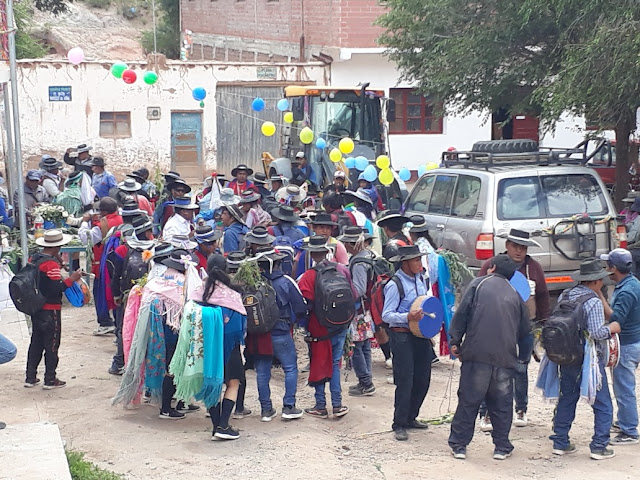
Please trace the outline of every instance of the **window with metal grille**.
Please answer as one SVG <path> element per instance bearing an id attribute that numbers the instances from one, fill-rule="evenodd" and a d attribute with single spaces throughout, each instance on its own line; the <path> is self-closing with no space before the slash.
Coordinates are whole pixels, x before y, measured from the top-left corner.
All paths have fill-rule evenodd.
<path id="1" fill-rule="evenodd" d="M 390 89 L 390 96 L 396 103 L 396 120 L 390 123 L 390 133 L 395 134 L 443 134 L 443 118 L 435 113 L 442 111 L 442 105 L 435 103 L 429 96 L 425 96 L 409 88 L 398 88 L 394 89 Z"/>
<path id="2" fill-rule="evenodd" d="M 100 137 L 117 138 L 124 138 L 131 137 L 131 112 L 100 112 Z"/>

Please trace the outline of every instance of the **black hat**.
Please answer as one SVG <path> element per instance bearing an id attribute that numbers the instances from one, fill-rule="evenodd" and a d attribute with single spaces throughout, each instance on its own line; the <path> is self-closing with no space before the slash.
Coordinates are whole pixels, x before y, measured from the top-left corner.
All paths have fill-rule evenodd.
<path id="1" fill-rule="evenodd" d="M 332 220 L 332 218 L 330 214 L 324 213 L 319 213 L 314 216 L 314 217 L 309 223 L 312 225 L 319 225 L 338 226 L 338 224 Z"/>
<path id="2" fill-rule="evenodd" d="M 267 262 L 269 263 L 280 260 L 286 257 L 287 255 L 283 253 L 276 251 L 273 247 L 269 246 L 258 247 L 253 258 L 259 262 Z"/>
<path id="3" fill-rule="evenodd" d="M 135 200 L 131 199 L 132 200 L 126 200 L 123 205 L 121 209 L 121 216 L 135 216 L 140 215 L 146 213 L 139 208 L 138 204 Z"/>
<path id="4" fill-rule="evenodd" d="M 260 172 L 258 172 L 254 174 L 252 181 L 256 184 L 263 184 L 263 185 L 267 183 L 267 178 L 265 174 Z"/>
<path id="5" fill-rule="evenodd" d="M 126 176 L 131 178 L 136 182 L 137 182 L 142 185 L 146 181 L 142 175 L 139 171 L 134 171 Z"/>
<path id="6" fill-rule="evenodd" d="M 167 184 L 167 189 L 170 191 L 175 188 L 179 186 L 183 187 L 186 189 L 184 193 L 186 194 L 191 192 L 191 188 L 185 181 L 180 178 L 178 178 L 173 180 Z"/>
<path id="7" fill-rule="evenodd" d="M 516 244 L 528 247 L 533 246 L 542 247 L 539 243 L 529 238 L 531 233 L 520 230 L 512 228 L 506 238 L 506 240 Z"/>
<path id="8" fill-rule="evenodd" d="M 194 238 L 199 243 L 213 243 L 220 239 L 222 235 L 220 231 L 215 229 L 209 225 L 204 225 L 196 228 Z"/>
<path id="9" fill-rule="evenodd" d="M 56 170 L 62 167 L 62 163 L 58 161 L 54 158 L 49 155 L 46 154 L 41 157 L 40 165 L 39 166 L 45 170 L 49 171 L 54 170 Z"/>
<path id="10" fill-rule="evenodd" d="M 294 222 L 298 220 L 298 216 L 294 211 L 293 207 L 286 205 L 279 205 L 277 209 L 273 209 L 271 212 L 272 217 L 274 217 L 280 220 L 290 222 Z"/>
<path id="11" fill-rule="evenodd" d="M 580 269 L 572 274 L 571 278 L 576 281 L 593 281 L 602 279 L 607 277 L 613 273 L 605 270 L 599 259 L 591 258 L 582 261 L 580 265 Z"/>
<path id="12" fill-rule="evenodd" d="M 233 252 L 229 252 L 227 256 L 226 261 L 227 270 L 233 273 L 238 270 L 241 265 L 246 261 L 247 257 L 245 253 L 240 251 L 235 251 Z"/>
<path id="13" fill-rule="evenodd" d="M 237 175 L 238 171 L 244 171 L 248 174 L 246 175 L 251 175 L 253 174 L 253 170 L 247 166 L 243 164 L 241 164 L 232 169 L 231 174 L 234 177 L 238 176 Z"/>
<path id="14" fill-rule="evenodd" d="M 341 236 L 336 239 L 344 243 L 355 243 L 362 239 L 364 241 L 373 239 L 373 236 L 367 230 L 357 226 L 350 226 L 345 228 Z"/>
<path id="15" fill-rule="evenodd" d="M 196 204 L 192 203 L 192 200 L 190 196 L 184 196 L 180 197 L 175 197 L 172 203 L 175 209 L 183 209 L 194 210 L 200 207 Z"/>
<path id="16" fill-rule="evenodd" d="M 174 171 L 170 171 L 165 174 L 164 175 L 165 183 L 169 184 L 170 183 L 178 179 L 182 179 L 179 173 Z"/>
<path id="17" fill-rule="evenodd" d="M 421 215 L 414 215 L 410 217 L 410 222 L 412 223 L 412 227 L 409 230 L 410 233 L 419 233 L 428 231 L 429 227 L 427 223 L 425 218 Z"/>
<path id="18" fill-rule="evenodd" d="M 93 147 L 86 145 L 88 144 L 81 144 L 77 146 L 76 151 L 78 154 L 87 152 L 88 153 L 92 148 Z"/>
<path id="19" fill-rule="evenodd" d="M 410 219 L 402 214 L 398 211 L 394 210 L 389 210 L 382 212 L 380 217 L 377 222 L 379 226 L 384 226 L 384 222 L 392 221 L 406 223 L 410 221 Z"/>
<path id="20" fill-rule="evenodd" d="M 78 170 L 69 174 L 69 176 L 65 184 L 67 184 L 67 182 L 78 179 L 80 177 L 82 177 L 83 172 L 82 170 Z"/>
<path id="21" fill-rule="evenodd" d="M 329 252 L 330 248 L 327 245 L 327 241 L 323 236 L 319 235 L 315 235 L 308 238 L 307 242 L 303 243 L 301 249 L 310 252 Z"/>
<path id="22" fill-rule="evenodd" d="M 152 229 L 153 228 L 153 224 L 150 218 L 146 215 L 137 215 L 133 220 L 131 224 L 133 226 L 136 236 L 138 236 L 143 233 Z"/>
<path id="23" fill-rule="evenodd" d="M 101 157 L 93 157 L 89 163 L 87 165 L 91 166 L 95 166 L 104 167 L 105 165 L 104 159 Z"/>
<path id="24" fill-rule="evenodd" d="M 264 245 L 271 245 L 275 241 L 275 237 L 269 234 L 267 228 L 263 226 L 255 226 L 252 230 L 245 234 L 244 238 L 245 242 L 249 244 Z"/>
<path id="25" fill-rule="evenodd" d="M 180 272 L 185 272 L 187 267 L 186 261 L 190 261 L 197 264 L 197 257 L 186 250 L 182 249 L 175 249 L 171 251 L 170 256 L 160 261 L 162 264 L 170 268 L 172 268 Z"/>
<path id="26" fill-rule="evenodd" d="M 389 259 L 390 262 L 399 262 L 404 261 L 423 256 L 428 254 L 420 251 L 419 247 L 416 245 L 407 245 L 405 246 L 399 246 L 397 250 L 397 254 Z"/>
<path id="27" fill-rule="evenodd" d="M 154 255 L 153 257 L 154 261 L 159 262 L 164 259 L 169 257 L 170 253 L 174 250 L 174 246 L 167 242 L 161 242 L 155 246 L 153 251 Z"/>
<path id="28" fill-rule="evenodd" d="M 240 200 L 240 204 L 250 203 L 255 202 L 261 199 L 261 195 L 257 193 L 253 190 L 247 190 L 242 192 Z"/>

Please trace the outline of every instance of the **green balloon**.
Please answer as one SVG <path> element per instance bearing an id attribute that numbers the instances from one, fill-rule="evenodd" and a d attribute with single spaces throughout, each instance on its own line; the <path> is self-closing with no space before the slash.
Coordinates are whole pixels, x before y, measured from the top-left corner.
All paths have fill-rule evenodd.
<path id="1" fill-rule="evenodd" d="M 128 67 L 125 63 L 121 62 L 116 62 L 118 63 L 113 64 L 111 68 L 111 72 L 114 77 L 118 78 L 122 78 L 123 73 Z"/>
<path id="2" fill-rule="evenodd" d="M 201 108 L 204 108 L 205 105 L 204 102 L 205 101 L 201 101 L 199 105 Z"/>
<path id="3" fill-rule="evenodd" d="M 143 79 L 146 84 L 151 85 L 155 84 L 156 83 L 158 79 L 158 75 L 154 72 L 153 71 L 149 71 L 144 74 L 144 75 Z"/>

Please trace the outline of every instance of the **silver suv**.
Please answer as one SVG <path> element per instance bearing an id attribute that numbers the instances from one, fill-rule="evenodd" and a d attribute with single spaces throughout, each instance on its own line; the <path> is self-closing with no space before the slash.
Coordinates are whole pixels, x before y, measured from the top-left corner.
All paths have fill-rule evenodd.
<path id="1" fill-rule="evenodd" d="M 604 184 L 593 169 L 582 166 L 584 157 L 579 150 L 551 150 L 516 153 L 492 153 L 491 142 L 482 142 L 484 151 L 460 152 L 445 152 L 442 159 L 445 167 L 429 171 L 418 180 L 403 206 L 407 215 L 422 214 L 432 227 L 429 232 L 436 247 L 442 247 L 465 255 L 471 269 L 477 271 L 485 260 L 505 250 L 505 237 L 511 228 L 529 231 L 542 248 L 530 247 L 528 254 L 540 262 L 545 272 L 549 289 L 557 292 L 573 284 L 569 274 L 578 268 L 582 259 L 605 253 L 618 246 L 626 246 L 626 229 L 617 219 L 616 210 Z M 494 143 L 504 148 L 506 141 L 498 141 Z"/>

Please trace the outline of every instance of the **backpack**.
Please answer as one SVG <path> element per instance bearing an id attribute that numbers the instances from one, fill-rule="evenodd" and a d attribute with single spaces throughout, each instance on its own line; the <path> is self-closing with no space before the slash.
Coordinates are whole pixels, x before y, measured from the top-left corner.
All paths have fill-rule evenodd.
<path id="1" fill-rule="evenodd" d="M 273 287 L 267 281 L 263 281 L 255 287 L 243 287 L 242 301 L 247 313 L 247 333 L 257 335 L 263 334 L 271 331 L 280 318 L 280 310 L 276 301 L 276 293 Z"/>
<path id="2" fill-rule="evenodd" d="M 316 272 L 315 289 L 314 312 L 320 324 L 331 330 L 347 328 L 350 324 L 355 315 L 355 301 L 349 280 L 347 277 L 338 271 L 335 264 L 331 262 L 324 261 L 313 267 Z"/>
<path id="3" fill-rule="evenodd" d="M 39 265 L 52 259 L 54 257 L 45 256 L 32 263 L 27 263 L 11 280 L 9 284 L 9 294 L 17 310 L 25 314 L 32 315 L 43 308 L 46 302 L 46 298 L 40 290 L 40 276 Z"/>
<path id="4" fill-rule="evenodd" d="M 287 256 L 280 260 L 282 272 L 290 276 L 292 273 L 295 253 L 295 249 L 292 242 L 290 238 L 285 236 L 277 236 L 273 244 L 274 249 L 281 253 Z M 275 232 L 275 226 L 274 228 L 274 234 Z"/>
<path id="5" fill-rule="evenodd" d="M 133 286 L 135 281 L 138 280 L 148 273 L 149 268 L 149 264 L 143 260 L 141 250 L 129 247 L 128 251 L 123 262 L 122 271 L 120 279 L 120 291 L 124 294 L 130 291 Z"/>
<path id="6" fill-rule="evenodd" d="M 368 274 L 366 291 L 364 299 L 364 310 L 370 311 L 372 304 L 372 292 L 374 286 L 382 284 L 382 290 L 377 289 L 378 292 L 383 291 L 387 281 L 394 275 L 394 266 L 383 257 L 379 256 L 374 257 L 351 257 L 349 264 L 349 268 L 353 279 L 353 269 L 356 264 L 365 264 L 369 266 L 367 273 Z M 399 285 L 398 289 L 402 289 L 401 285 Z"/>
<path id="7" fill-rule="evenodd" d="M 559 365 L 581 365 L 584 355 L 584 330 L 586 330 L 586 320 L 583 308 L 584 303 L 588 300 L 596 297 L 596 293 L 588 293 L 572 301 L 566 299 L 559 301 L 557 305 L 543 327 L 541 336 L 542 344 L 549 360 Z"/>
<path id="8" fill-rule="evenodd" d="M 399 295 L 399 301 L 401 302 L 405 295 L 404 289 L 400 279 L 394 273 L 384 273 L 376 276 L 369 295 L 370 307 L 370 312 L 372 319 L 377 326 L 387 323 L 383 321 L 382 314 L 384 307 L 384 290 L 388 282 L 391 281 L 396 285 Z M 420 279 L 426 286 L 427 291 L 430 285 L 428 279 L 425 283 L 424 277 L 420 274 Z"/>

